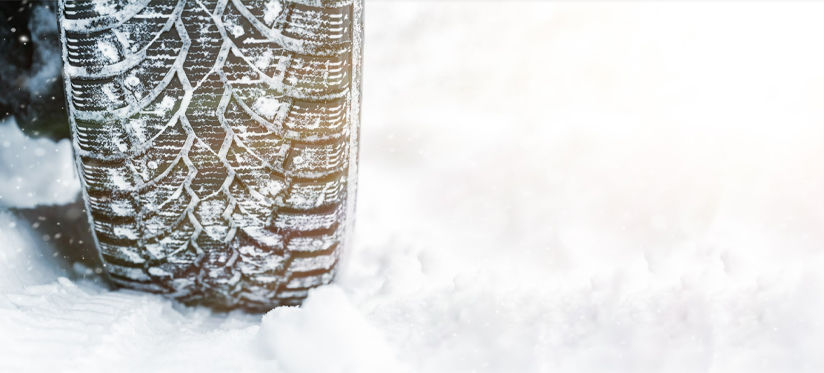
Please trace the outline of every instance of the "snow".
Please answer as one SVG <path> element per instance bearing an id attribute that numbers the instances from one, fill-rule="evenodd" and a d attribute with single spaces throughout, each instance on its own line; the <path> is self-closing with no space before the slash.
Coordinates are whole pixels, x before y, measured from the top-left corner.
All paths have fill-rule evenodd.
<path id="1" fill-rule="evenodd" d="M 103 57 L 104 57 L 110 62 L 118 62 L 119 56 L 117 50 L 115 46 L 108 42 L 102 41 L 98 41 L 98 48 Z"/>
<path id="2" fill-rule="evenodd" d="M 74 167 L 70 142 L 66 139 L 56 143 L 47 139 L 28 139 L 19 128 L 13 118 L 0 120 L 0 208 L 5 206 L 22 207 L 32 207 L 36 205 L 63 204 L 73 201 L 79 192 L 79 183 Z M 40 174 L 48 177 L 34 183 L 30 182 Z"/>
<path id="3" fill-rule="evenodd" d="M 133 76 L 129 76 L 123 81 L 130 87 L 137 87 L 140 83 L 139 79 L 136 76 L 132 75 Z"/>
<path id="4" fill-rule="evenodd" d="M 274 57 L 272 50 L 268 49 L 260 53 L 254 60 L 254 64 L 259 70 L 264 71 L 267 67 L 271 65 Z"/>
<path id="5" fill-rule="evenodd" d="M 272 25 L 275 20 L 282 11 L 282 6 L 279 0 L 271 0 L 266 3 L 264 13 L 264 23 L 267 25 Z"/>
<path id="6" fill-rule="evenodd" d="M 255 100 L 252 107 L 256 113 L 260 114 L 260 115 L 269 120 L 273 120 L 278 111 L 280 107 L 280 104 L 278 100 L 272 97 L 268 96 L 262 96 Z"/>
<path id="7" fill-rule="evenodd" d="M 0 371 L 95 371 L 444 372 L 815 372 L 823 371 L 824 315 L 824 205 L 822 73 L 824 50 L 808 46 L 821 44 L 823 4 L 735 3 L 386 3 L 368 3 L 361 159 L 356 236 L 336 284 L 313 291 L 302 308 L 279 308 L 264 315 L 216 314 L 201 308 L 187 308 L 142 292 L 108 290 L 80 265 L 71 273 L 54 264 L 51 250 L 24 221 L 0 212 Z M 27 139 L 9 121 L 0 126 L 0 188 L 5 206 L 66 203 L 77 194 L 77 178 L 58 176 L 67 185 L 51 183 L 71 162 L 68 144 Z M 43 147 L 41 159 L 29 149 Z"/>
<path id="8" fill-rule="evenodd" d="M 26 224 L 17 220 L 13 215 L 5 211 L 0 211 L 0 231 L 3 242 L 3 249 L 0 253 L 0 292 L 5 295 L 10 292 L 15 292 L 28 285 L 47 283 L 54 277 L 57 271 L 55 263 L 50 259 L 44 257 L 45 251 L 38 247 L 43 242 L 34 235 Z M 0 297 L 0 309 L 3 309 L 9 305 L 6 297 Z"/>
<path id="9" fill-rule="evenodd" d="M 162 111 L 164 113 L 166 113 L 173 108 L 175 103 L 175 99 L 173 97 L 169 96 L 165 96 L 161 102 L 158 106 L 158 109 Z"/>
<path id="10" fill-rule="evenodd" d="M 98 14 L 103 15 L 110 15 L 116 12 L 117 10 L 116 2 L 112 1 L 108 1 L 104 0 L 105 1 L 98 1 L 94 3 L 94 9 Z"/>

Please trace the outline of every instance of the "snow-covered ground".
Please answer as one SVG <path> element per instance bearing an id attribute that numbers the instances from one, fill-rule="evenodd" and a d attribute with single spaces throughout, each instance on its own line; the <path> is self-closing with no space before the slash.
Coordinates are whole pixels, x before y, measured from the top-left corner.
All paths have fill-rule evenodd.
<path id="1" fill-rule="evenodd" d="M 824 3 L 619 3 L 369 2 L 367 8 L 362 155 L 356 238 L 337 284 L 313 291 L 303 308 L 279 308 L 263 316 L 239 314 L 218 315 L 133 291 L 110 291 L 89 275 L 86 280 L 56 264 L 51 246 L 26 222 L 2 211 L 0 219 L 0 371 L 63 371 L 474 372 L 824 372 L 824 199 L 824 87 Z M 8 120 L 0 125 L 0 206 L 66 203 L 77 193 L 77 183 L 65 169 L 71 166 L 68 144 L 25 139 Z"/>

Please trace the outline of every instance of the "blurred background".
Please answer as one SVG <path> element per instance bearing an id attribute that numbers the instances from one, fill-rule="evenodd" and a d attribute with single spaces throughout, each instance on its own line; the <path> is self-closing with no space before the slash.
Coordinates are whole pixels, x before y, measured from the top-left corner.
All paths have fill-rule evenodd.
<path id="1" fill-rule="evenodd" d="M 763 2 L 394 2 L 367 1 L 361 157 L 356 236 L 336 285 L 317 290 L 301 309 L 276 309 L 262 317 L 184 308 L 158 297 L 127 291 L 112 291 L 97 279 L 73 172 L 60 82 L 53 7 L 43 2 L 0 2 L 0 115 L 0 208 L 0 238 L 0 358 L 0 366 L 98 370 L 107 368 L 280 371 L 551 372 L 818 372 L 822 370 L 824 263 L 824 105 L 823 4 Z"/>
<path id="2" fill-rule="evenodd" d="M 0 6 L 0 44 L 0 103 L 0 116 L 13 117 L 24 132 L 37 136 L 45 136 L 53 139 L 68 138 L 69 134 L 64 106 L 65 102 L 60 71 L 62 65 L 56 18 L 56 1 L 1 1 Z"/>

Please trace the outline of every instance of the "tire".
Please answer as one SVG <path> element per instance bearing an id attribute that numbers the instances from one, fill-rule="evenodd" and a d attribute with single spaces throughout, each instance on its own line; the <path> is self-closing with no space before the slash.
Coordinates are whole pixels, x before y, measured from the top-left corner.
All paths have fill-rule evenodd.
<path id="1" fill-rule="evenodd" d="M 85 203 L 105 274 L 116 285 L 164 294 L 188 304 L 204 304 L 220 309 L 267 310 L 280 305 L 299 305 L 311 288 L 331 282 L 352 225 L 356 184 L 359 122 L 362 24 L 362 0 L 117 0 L 99 1 L 61 0 L 59 8 L 65 87 L 77 168 L 83 185 Z"/>

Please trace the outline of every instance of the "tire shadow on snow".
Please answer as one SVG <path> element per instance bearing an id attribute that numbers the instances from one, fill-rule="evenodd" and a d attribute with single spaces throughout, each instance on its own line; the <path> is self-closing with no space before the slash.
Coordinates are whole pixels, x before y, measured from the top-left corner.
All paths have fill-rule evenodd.
<path id="1" fill-rule="evenodd" d="M 42 255 L 54 257 L 60 266 L 64 268 L 68 274 L 78 277 L 97 277 L 102 268 L 99 258 L 96 252 L 93 239 L 82 199 L 78 197 L 73 203 L 62 205 L 43 205 L 32 208 L 10 208 L 9 210 L 23 222 L 27 222 L 35 236 L 43 241 L 45 245 L 41 245 Z"/>

